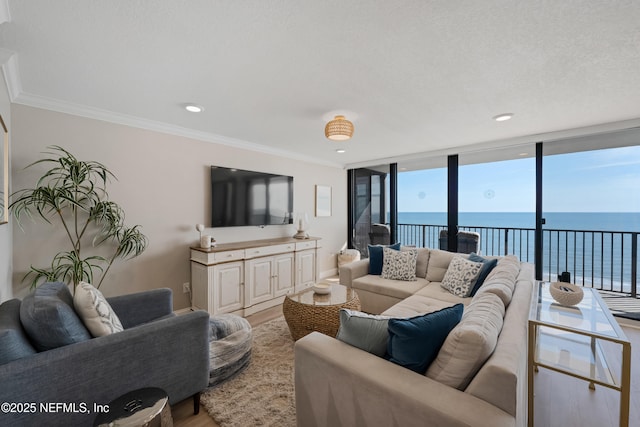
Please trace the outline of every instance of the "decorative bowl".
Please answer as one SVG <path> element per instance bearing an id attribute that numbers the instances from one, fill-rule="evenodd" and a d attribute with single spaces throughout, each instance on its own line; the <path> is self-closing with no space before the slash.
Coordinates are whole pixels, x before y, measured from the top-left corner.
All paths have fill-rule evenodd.
<path id="1" fill-rule="evenodd" d="M 552 297 L 559 303 L 563 305 L 570 306 L 575 305 L 581 302 L 583 298 L 584 293 L 581 287 L 574 284 L 563 282 L 551 282 L 550 285 L 549 290 Z"/>
<path id="2" fill-rule="evenodd" d="M 326 283 L 318 283 L 312 286 L 315 293 L 320 294 L 327 294 L 331 292 L 331 285 Z"/>

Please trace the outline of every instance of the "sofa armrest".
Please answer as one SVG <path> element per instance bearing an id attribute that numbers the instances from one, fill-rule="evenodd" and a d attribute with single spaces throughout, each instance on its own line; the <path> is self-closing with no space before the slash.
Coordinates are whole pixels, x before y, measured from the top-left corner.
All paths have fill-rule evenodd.
<path id="1" fill-rule="evenodd" d="M 369 268 L 369 260 L 370 259 L 366 258 L 361 260 L 349 263 L 344 265 L 339 268 L 339 279 L 341 284 L 350 288 L 352 287 L 352 281 L 357 278 L 362 277 L 368 274 Z"/>
<path id="2" fill-rule="evenodd" d="M 107 298 L 107 300 L 117 315 L 125 329 L 155 320 L 173 313 L 172 300 L 172 289 L 163 288 L 135 293 Z"/>
<path id="3" fill-rule="evenodd" d="M 152 322 L 109 335 L 43 352 L 0 366 L 0 402 L 68 403 L 80 408 L 79 412 L 60 411 L 56 413 L 45 412 L 0 414 L 0 425 L 24 426 L 39 425 L 90 425 L 95 417 L 94 404 L 105 405 L 114 399 L 133 390 L 146 387 L 158 387 L 167 392 L 171 405 L 203 390 L 208 386 L 209 348 L 209 314 L 203 311 L 197 311 Z M 79 404 L 85 404 L 88 409 L 84 412 Z"/>
<path id="4" fill-rule="evenodd" d="M 295 345 L 295 394 L 298 426 L 329 427 L 339 425 L 396 425 L 406 427 L 442 426 L 455 427 L 480 425 L 485 426 L 515 426 L 515 418 L 492 405 L 469 394 L 447 386 L 330 337 L 314 332 L 297 341 Z"/>

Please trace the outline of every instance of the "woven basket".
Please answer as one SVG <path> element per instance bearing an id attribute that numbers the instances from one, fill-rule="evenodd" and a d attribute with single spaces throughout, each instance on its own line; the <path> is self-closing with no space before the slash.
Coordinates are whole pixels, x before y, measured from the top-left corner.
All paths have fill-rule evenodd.
<path id="1" fill-rule="evenodd" d="M 563 305 L 570 306 L 575 305 L 581 302 L 583 298 L 584 293 L 581 287 L 570 283 L 560 282 L 552 282 L 550 285 L 549 290 L 552 297 L 559 303 Z M 570 291 L 565 290 L 569 289 Z"/>
<path id="2" fill-rule="evenodd" d="M 294 300 L 286 296 L 283 305 L 283 313 L 290 330 L 293 339 L 297 340 L 314 331 L 320 332 L 331 337 L 335 337 L 340 325 L 339 313 L 341 308 L 345 308 L 355 310 L 361 310 L 360 301 L 355 291 L 353 291 L 351 299 L 343 303 L 334 305 L 313 305 L 301 303 Z M 330 296 L 319 295 L 318 298 Z"/>

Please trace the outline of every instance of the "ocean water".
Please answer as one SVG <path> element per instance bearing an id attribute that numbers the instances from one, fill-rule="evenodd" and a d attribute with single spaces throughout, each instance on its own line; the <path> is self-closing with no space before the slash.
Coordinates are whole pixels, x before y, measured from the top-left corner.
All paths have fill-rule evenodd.
<path id="1" fill-rule="evenodd" d="M 632 255 L 633 239 L 639 240 L 633 233 L 640 233 L 640 213 L 565 213 L 554 212 L 543 215 L 547 222 L 543 227 L 543 280 L 556 280 L 559 273 L 566 271 L 571 273 L 572 282 L 587 286 L 616 291 L 629 292 L 632 284 Z M 514 254 L 524 261 L 534 262 L 535 213 L 506 213 L 464 212 L 459 214 L 459 226 L 480 233 L 480 252 L 485 255 L 497 255 Z M 445 212 L 399 212 L 398 217 L 398 238 L 404 244 L 439 248 L 439 231 L 446 227 L 447 217 Z M 429 225 L 437 227 L 423 227 L 418 225 Z"/>

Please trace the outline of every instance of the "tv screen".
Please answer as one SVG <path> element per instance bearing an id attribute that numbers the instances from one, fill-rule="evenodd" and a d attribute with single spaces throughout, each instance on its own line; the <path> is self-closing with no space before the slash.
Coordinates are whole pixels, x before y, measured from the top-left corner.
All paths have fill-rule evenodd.
<path id="1" fill-rule="evenodd" d="M 212 218 L 211 227 L 217 227 L 279 225 L 292 223 L 293 199 L 293 177 L 224 167 L 212 166 L 211 170 Z"/>

